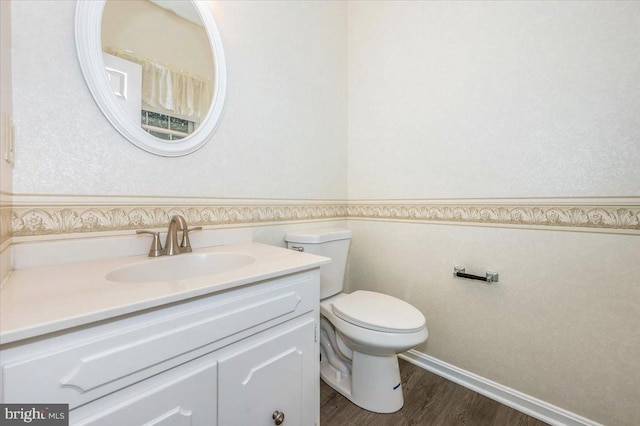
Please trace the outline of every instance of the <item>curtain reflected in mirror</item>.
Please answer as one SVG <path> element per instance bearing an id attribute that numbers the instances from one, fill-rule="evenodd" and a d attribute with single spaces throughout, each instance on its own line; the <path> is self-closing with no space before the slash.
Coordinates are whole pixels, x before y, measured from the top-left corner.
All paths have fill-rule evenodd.
<path id="1" fill-rule="evenodd" d="M 127 116 L 151 135 L 168 142 L 182 139 L 196 130 L 210 109 L 214 92 L 215 66 L 208 36 L 198 12 L 191 1 L 177 0 L 107 0 L 103 11 L 101 40 L 106 74 L 113 92 Z"/>

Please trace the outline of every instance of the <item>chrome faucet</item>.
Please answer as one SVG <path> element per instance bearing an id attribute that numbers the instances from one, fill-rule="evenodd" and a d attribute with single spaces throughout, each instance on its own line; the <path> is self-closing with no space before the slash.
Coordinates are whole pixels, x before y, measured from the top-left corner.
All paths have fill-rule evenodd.
<path id="1" fill-rule="evenodd" d="M 160 233 L 158 232 L 143 230 L 137 230 L 136 234 L 149 234 L 153 236 L 152 244 L 148 256 L 155 257 L 166 255 L 171 256 L 183 253 L 193 252 L 189 238 L 189 231 L 202 230 L 201 226 L 189 228 L 183 216 L 179 215 L 174 215 L 170 221 L 165 244 L 164 250 L 160 242 Z M 178 243 L 178 231 L 182 231 L 182 238 L 180 243 Z"/>

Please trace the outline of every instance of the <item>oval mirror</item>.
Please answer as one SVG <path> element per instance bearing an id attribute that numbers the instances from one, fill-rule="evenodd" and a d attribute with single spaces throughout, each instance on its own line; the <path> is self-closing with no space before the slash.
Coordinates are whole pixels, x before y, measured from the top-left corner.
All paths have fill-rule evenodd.
<path id="1" fill-rule="evenodd" d="M 226 90 L 226 68 L 222 42 L 207 2 L 194 0 L 93 0 L 78 1 L 76 9 L 76 47 L 83 75 L 93 97 L 107 119 L 130 142 L 147 151 L 161 156 L 180 156 L 194 152 L 210 140 L 218 125 L 223 112 Z"/>

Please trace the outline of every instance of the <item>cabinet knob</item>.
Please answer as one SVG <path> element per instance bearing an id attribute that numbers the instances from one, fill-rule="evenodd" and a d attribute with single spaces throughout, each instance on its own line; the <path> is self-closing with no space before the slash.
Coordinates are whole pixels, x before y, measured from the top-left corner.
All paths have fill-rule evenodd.
<path id="1" fill-rule="evenodd" d="M 285 414 L 284 413 L 279 411 L 275 411 L 272 416 L 272 417 L 274 421 L 275 425 L 280 425 L 284 422 L 285 416 Z"/>

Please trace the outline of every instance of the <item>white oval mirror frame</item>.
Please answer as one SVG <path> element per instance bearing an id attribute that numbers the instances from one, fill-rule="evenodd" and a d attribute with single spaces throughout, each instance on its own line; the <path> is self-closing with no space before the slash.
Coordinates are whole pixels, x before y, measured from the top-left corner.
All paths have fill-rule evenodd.
<path id="1" fill-rule="evenodd" d="M 215 132 L 222 116 L 226 94 L 226 66 L 221 38 L 207 1 L 191 0 L 199 13 L 208 36 L 214 61 L 215 74 L 213 79 L 214 87 L 212 103 L 206 116 L 201 124 L 193 133 L 181 140 L 168 143 L 149 134 L 127 116 L 118 103 L 105 76 L 101 39 L 102 15 L 106 0 L 79 0 L 76 7 L 75 26 L 76 47 L 80 65 L 87 85 L 95 101 L 109 122 L 127 139 L 140 148 L 153 154 L 170 157 L 187 155 L 197 150 L 209 141 Z"/>

